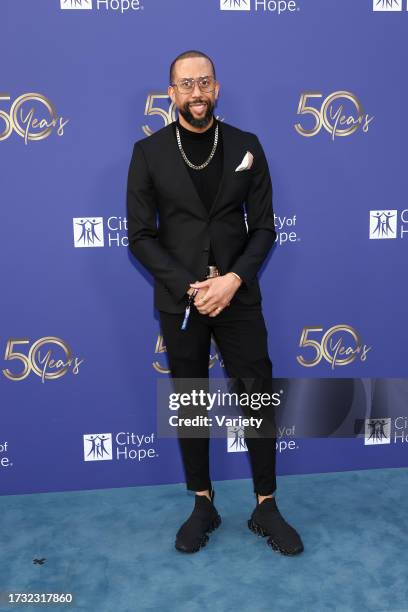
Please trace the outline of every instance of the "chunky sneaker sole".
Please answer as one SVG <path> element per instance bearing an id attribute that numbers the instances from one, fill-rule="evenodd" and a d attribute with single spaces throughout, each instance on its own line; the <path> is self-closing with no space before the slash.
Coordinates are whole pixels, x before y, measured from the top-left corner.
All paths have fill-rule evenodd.
<path id="1" fill-rule="evenodd" d="M 303 546 L 297 549 L 292 552 L 288 552 L 287 550 L 283 549 L 274 541 L 272 536 L 269 536 L 267 543 L 270 546 L 276 551 L 284 555 L 289 556 L 294 556 L 300 553 L 304 550 Z M 248 519 L 248 526 L 251 531 L 257 535 L 263 537 L 267 537 L 269 534 L 258 524 L 252 519 Z"/>
<path id="2" fill-rule="evenodd" d="M 178 551 L 188 553 L 192 553 L 197 552 L 208 543 L 209 538 L 208 534 L 215 530 L 215 529 L 219 527 L 222 521 L 220 516 L 218 514 L 213 520 L 210 526 L 204 534 L 199 544 L 194 548 L 189 549 L 184 546 L 179 544 L 177 539 L 175 543 L 175 547 Z"/>

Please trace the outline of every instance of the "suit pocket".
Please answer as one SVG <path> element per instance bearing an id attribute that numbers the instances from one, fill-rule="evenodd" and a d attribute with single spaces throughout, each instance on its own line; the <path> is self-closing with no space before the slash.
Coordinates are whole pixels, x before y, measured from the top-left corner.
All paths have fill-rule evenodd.
<path id="1" fill-rule="evenodd" d="M 251 176 L 252 172 L 252 169 L 248 169 L 250 170 L 245 170 L 237 172 L 234 172 L 234 176 L 239 178 L 243 178 L 247 179 Z"/>

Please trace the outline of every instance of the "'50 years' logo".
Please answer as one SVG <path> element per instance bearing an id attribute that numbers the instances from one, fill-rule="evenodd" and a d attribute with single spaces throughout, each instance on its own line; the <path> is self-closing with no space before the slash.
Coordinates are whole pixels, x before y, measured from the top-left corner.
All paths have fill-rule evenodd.
<path id="1" fill-rule="evenodd" d="M 32 372 L 41 378 L 43 383 L 46 380 L 53 380 L 63 377 L 72 367 L 72 374 L 76 375 L 79 371 L 79 365 L 85 360 L 80 360 L 76 357 L 73 357 L 71 350 L 67 343 L 59 338 L 50 336 L 41 338 L 33 343 L 29 350 L 28 355 L 13 349 L 16 344 L 29 344 L 30 339 L 9 339 L 6 346 L 5 355 L 4 359 L 9 361 L 13 360 L 17 360 L 21 362 L 23 366 L 22 371 L 14 373 L 7 369 L 2 370 L 5 377 L 12 381 L 20 381 L 25 379 Z M 41 355 L 40 349 L 48 344 L 54 345 L 62 350 L 63 358 L 58 358 L 53 354 L 53 350 L 50 348 Z"/>
<path id="2" fill-rule="evenodd" d="M 218 359 L 220 367 L 224 367 L 224 363 L 220 355 L 219 350 L 216 345 L 212 336 L 211 342 L 214 346 L 214 354 L 210 350 L 209 361 L 209 369 L 211 369 L 215 364 Z M 167 352 L 163 337 L 160 333 L 156 341 L 155 354 L 163 354 Z M 162 374 L 169 374 L 171 370 L 166 367 L 167 366 L 162 364 L 157 360 L 152 363 L 154 369 L 158 372 Z"/>
<path id="3" fill-rule="evenodd" d="M 24 138 L 25 144 L 30 140 L 35 141 L 47 138 L 55 128 L 59 136 L 63 135 L 64 126 L 68 123 L 69 119 L 65 119 L 57 114 L 55 107 L 46 97 L 38 93 L 27 93 L 16 98 L 12 104 L 9 113 L 0 109 L 0 118 L 5 122 L 5 128 L 0 134 L 0 141 L 5 140 L 15 131 L 20 137 Z M 4 100 L 9 101 L 11 98 L 8 94 L 0 92 L 0 101 Z M 45 106 L 47 116 L 36 115 L 36 111 L 42 114 Z"/>
<path id="4" fill-rule="evenodd" d="M 158 106 L 154 106 L 155 102 L 155 99 L 162 100 L 168 100 L 169 98 L 168 94 L 160 93 L 153 93 L 148 95 L 145 108 L 145 116 L 151 116 L 156 115 L 162 117 L 165 127 L 171 123 L 176 120 L 176 108 L 173 102 L 169 105 L 168 111 Z M 144 133 L 148 136 L 152 135 L 153 131 L 148 125 L 143 125 L 142 128 Z"/>
<path id="5" fill-rule="evenodd" d="M 295 130 L 301 135 L 305 137 L 312 137 L 319 133 L 322 127 L 330 134 L 333 141 L 335 136 L 348 136 L 352 134 L 362 126 L 362 131 L 367 132 L 369 124 L 374 118 L 365 113 L 361 103 L 355 95 L 348 91 L 337 91 L 326 97 L 321 104 L 320 109 L 306 105 L 307 98 L 323 98 L 322 94 L 319 92 L 308 91 L 301 94 L 297 114 L 302 115 L 311 114 L 315 120 L 315 125 L 310 129 L 306 129 L 299 123 L 295 124 Z M 335 103 L 342 99 L 342 102 L 336 107 Z M 344 110 L 347 105 L 352 108 Z"/>
<path id="6" fill-rule="evenodd" d="M 313 367 L 319 364 L 323 357 L 330 364 L 332 369 L 336 366 L 344 366 L 354 361 L 359 354 L 361 361 L 366 361 L 367 354 L 371 347 L 361 343 L 361 339 L 358 333 L 355 329 L 348 325 L 334 325 L 324 333 L 320 341 L 308 338 L 309 333 L 318 332 L 322 332 L 324 328 L 318 327 L 304 327 L 301 336 L 299 343 L 299 347 L 311 347 L 316 353 L 312 359 L 306 360 L 301 354 L 296 357 L 299 364 L 305 367 Z M 351 342 L 343 338 L 343 333 L 351 336 L 352 340 Z"/>

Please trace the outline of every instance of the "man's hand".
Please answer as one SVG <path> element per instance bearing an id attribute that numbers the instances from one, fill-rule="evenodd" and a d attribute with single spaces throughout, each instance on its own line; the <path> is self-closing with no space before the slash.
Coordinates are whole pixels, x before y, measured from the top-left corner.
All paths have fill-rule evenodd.
<path id="1" fill-rule="evenodd" d="M 186 293 L 190 296 L 196 291 L 196 298 L 201 297 L 205 295 L 207 291 L 207 288 L 198 289 L 198 290 L 191 286 L 187 291 Z M 201 282 L 197 280 L 196 283 L 197 283 Z"/>
<path id="2" fill-rule="evenodd" d="M 196 288 L 200 289 L 194 300 L 194 305 L 201 314 L 207 314 L 212 317 L 216 316 L 226 307 L 230 305 L 231 300 L 242 283 L 233 273 L 228 273 L 224 275 L 207 279 L 203 281 L 190 284 L 191 292 Z"/>

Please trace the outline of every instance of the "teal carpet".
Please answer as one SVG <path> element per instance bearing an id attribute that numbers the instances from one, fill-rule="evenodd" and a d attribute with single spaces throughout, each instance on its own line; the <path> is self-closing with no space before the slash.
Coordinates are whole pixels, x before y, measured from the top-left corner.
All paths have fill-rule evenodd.
<path id="1" fill-rule="evenodd" d="M 298 557 L 285 557 L 268 546 L 266 540 L 251 533 L 246 523 L 255 501 L 250 480 L 214 482 L 216 506 L 224 522 L 212 535 L 206 547 L 191 555 L 180 553 L 174 549 L 174 536 L 179 526 L 190 514 L 194 501 L 193 493 L 187 493 L 184 484 L 89 491 L 10 496 L 1 497 L 1 541 L 0 591 L 39 592 L 73 592 L 75 599 L 74 605 L 1 605 L 0 610 L 77 610 L 95 612 L 137 612 L 166 610 L 171 612 L 278 611 L 317 612 L 408 611 L 408 487 L 407 468 L 278 477 L 277 501 L 282 514 L 301 534 L 306 549 Z M 42 564 L 34 564 L 33 559 L 46 559 Z"/>

